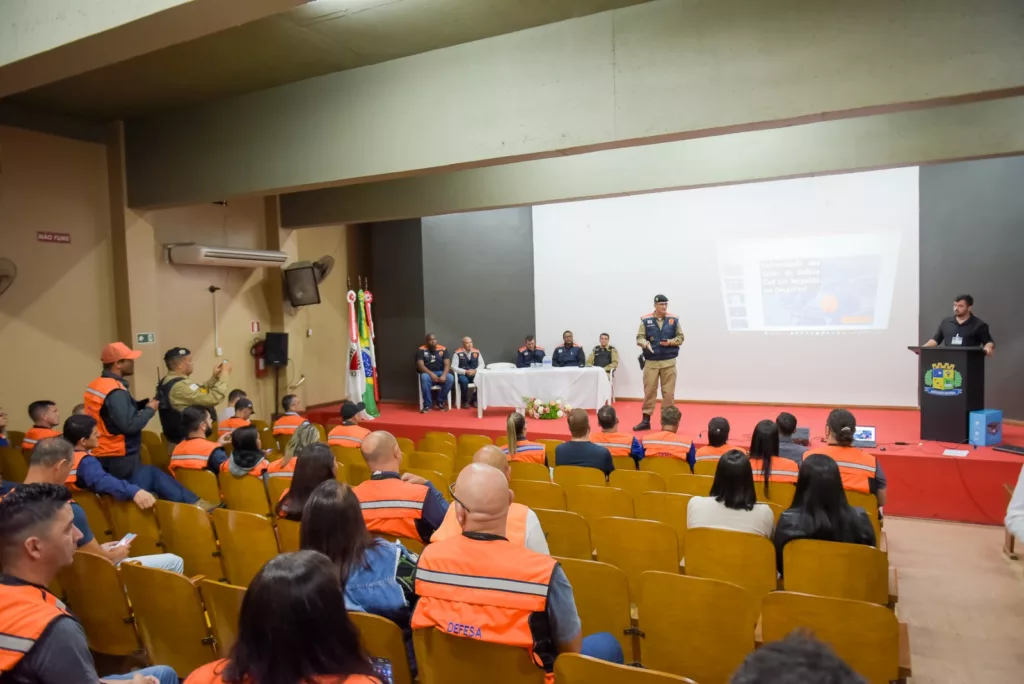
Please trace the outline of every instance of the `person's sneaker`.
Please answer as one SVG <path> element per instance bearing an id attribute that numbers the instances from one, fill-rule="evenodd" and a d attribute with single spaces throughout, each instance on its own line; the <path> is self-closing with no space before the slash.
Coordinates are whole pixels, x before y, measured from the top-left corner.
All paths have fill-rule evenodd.
<path id="1" fill-rule="evenodd" d="M 447 411 L 448 409 L 447 403 L 443 402 L 442 402 L 437 405 L 437 409 L 443 412 Z"/>
<path id="2" fill-rule="evenodd" d="M 218 508 L 225 507 L 225 504 L 222 502 L 213 502 L 201 499 L 194 504 L 208 513 L 209 513 Z"/>
<path id="3" fill-rule="evenodd" d="M 431 409 L 430 405 L 424 404 L 420 410 L 421 414 L 425 414 L 431 410 Z"/>
<path id="4" fill-rule="evenodd" d="M 651 424 L 648 416 L 644 416 L 643 420 L 632 428 L 635 431 L 651 430 Z"/>

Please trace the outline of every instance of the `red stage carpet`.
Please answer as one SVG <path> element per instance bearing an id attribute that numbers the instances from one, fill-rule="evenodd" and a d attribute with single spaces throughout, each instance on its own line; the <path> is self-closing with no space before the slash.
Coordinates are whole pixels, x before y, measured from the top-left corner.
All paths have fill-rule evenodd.
<path id="1" fill-rule="evenodd" d="M 942 450 L 956 445 L 919 441 L 919 413 L 913 410 L 857 409 L 855 413 L 859 424 L 876 426 L 880 446 L 873 451 L 880 460 L 888 482 L 886 514 L 988 524 L 1002 524 L 1008 500 L 1003 485 L 1016 483 L 1024 458 L 983 447 L 974 449 L 966 445 L 957 447 L 971 452 L 965 457 L 942 456 Z M 504 435 L 508 409 L 489 409 L 480 420 L 473 409 L 420 414 L 413 404 L 386 403 L 381 406 L 381 416 L 365 426 L 417 440 L 430 430 L 487 435 L 493 437 Z M 753 426 L 762 418 L 772 419 L 784 409 L 798 416 L 799 424 L 810 428 L 813 445 L 823 437 L 828 409 L 710 404 L 678 404 L 683 415 L 682 434 L 690 435 L 700 444 L 706 443 L 705 430 L 709 419 L 719 415 L 727 418 L 732 426 L 731 443 L 748 446 Z M 570 438 L 566 421 L 529 420 L 528 429 L 530 438 Z M 640 420 L 640 402 L 622 400 L 615 403 L 622 429 L 628 430 Z M 337 405 L 308 411 L 310 418 L 325 425 L 340 422 Z M 1024 445 L 1024 427 L 1004 426 L 1004 441 Z M 596 418 L 592 418 L 592 428 L 597 429 Z"/>

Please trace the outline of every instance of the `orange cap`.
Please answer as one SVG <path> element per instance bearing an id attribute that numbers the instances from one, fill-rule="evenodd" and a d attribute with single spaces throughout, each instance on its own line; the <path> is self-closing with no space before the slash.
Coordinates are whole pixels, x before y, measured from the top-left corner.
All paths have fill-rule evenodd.
<path id="1" fill-rule="evenodd" d="M 121 342 L 116 342 L 107 345 L 103 350 L 101 356 L 102 363 L 108 364 L 127 359 L 136 359 L 140 357 L 143 352 L 133 350 Z"/>

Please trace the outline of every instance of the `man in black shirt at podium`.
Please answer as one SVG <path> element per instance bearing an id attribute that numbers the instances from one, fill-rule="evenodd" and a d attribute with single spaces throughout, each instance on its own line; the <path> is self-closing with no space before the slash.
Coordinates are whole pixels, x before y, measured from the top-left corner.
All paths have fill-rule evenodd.
<path id="1" fill-rule="evenodd" d="M 954 303 L 954 315 L 943 320 L 934 336 L 921 346 L 926 347 L 933 347 L 942 344 L 948 346 L 983 347 L 987 355 L 992 355 L 994 351 L 994 341 L 990 333 L 988 324 L 973 315 L 972 310 L 974 300 L 971 295 L 964 294 L 956 297 Z"/>

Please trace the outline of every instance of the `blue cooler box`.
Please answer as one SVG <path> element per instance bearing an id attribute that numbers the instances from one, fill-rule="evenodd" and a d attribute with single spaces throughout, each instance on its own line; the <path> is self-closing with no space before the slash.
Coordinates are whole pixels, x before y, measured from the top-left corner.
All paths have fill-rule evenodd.
<path id="1" fill-rule="evenodd" d="M 1002 411 L 987 409 L 978 411 L 972 411 L 969 415 L 969 443 L 975 446 L 994 446 L 1002 443 Z"/>

